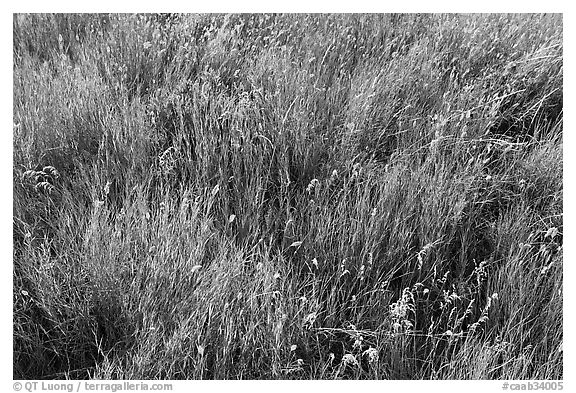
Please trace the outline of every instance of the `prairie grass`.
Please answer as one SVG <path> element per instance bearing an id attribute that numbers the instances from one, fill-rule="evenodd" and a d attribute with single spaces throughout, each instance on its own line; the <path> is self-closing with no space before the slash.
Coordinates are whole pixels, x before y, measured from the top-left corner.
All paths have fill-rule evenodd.
<path id="1" fill-rule="evenodd" d="M 563 379 L 562 171 L 563 67 L 562 19 L 561 15 L 18 15 L 14 15 L 13 239 L 14 251 L 13 306 L 14 378 L 191 379 Z"/>

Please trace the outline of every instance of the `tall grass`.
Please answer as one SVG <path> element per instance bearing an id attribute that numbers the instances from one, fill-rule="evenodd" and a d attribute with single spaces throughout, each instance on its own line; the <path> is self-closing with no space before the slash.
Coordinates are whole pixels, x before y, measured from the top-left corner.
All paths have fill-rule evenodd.
<path id="1" fill-rule="evenodd" d="M 562 379 L 562 326 L 562 175 L 563 61 L 562 20 L 560 15 L 14 15 L 14 290 L 14 378 L 221 379 L 227 378 Z"/>

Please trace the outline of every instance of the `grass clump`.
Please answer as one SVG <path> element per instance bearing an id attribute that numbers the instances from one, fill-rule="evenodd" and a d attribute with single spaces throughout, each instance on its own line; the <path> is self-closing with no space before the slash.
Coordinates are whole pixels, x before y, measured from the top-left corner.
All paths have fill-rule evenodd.
<path id="1" fill-rule="evenodd" d="M 562 326 L 562 199 L 563 63 L 562 18 L 558 15 L 14 15 L 14 226 L 14 378 L 181 379 L 499 379 L 562 379 Z"/>

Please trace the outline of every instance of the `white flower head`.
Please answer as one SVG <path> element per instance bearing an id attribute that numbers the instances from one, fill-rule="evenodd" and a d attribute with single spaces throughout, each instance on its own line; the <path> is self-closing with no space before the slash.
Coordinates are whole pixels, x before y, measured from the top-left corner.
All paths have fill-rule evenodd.
<path id="1" fill-rule="evenodd" d="M 379 358 L 378 350 L 375 348 L 371 347 L 369 348 L 363 352 L 364 353 L 362 354 L 368 358 L 368 362 L 372 364 L 378 362 Z"/>
<path id="2" fill-rule="evenodd" d="M 342 364 L 346 366 L 347 365 L 358 366 L 358 362 L 354 355 L 350 354 L 345 354 L 342 359 Z"/>

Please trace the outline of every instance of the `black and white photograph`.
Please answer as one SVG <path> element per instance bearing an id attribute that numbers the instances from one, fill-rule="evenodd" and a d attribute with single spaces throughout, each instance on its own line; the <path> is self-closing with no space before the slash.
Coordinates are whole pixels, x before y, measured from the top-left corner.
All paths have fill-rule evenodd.
<path id="1" fill-rule="evenodd" d="M 12 381 L 7 389 L 29 391 L 66 390 L 66 381 L 85 381 L 72 391 L 107 390 L 93 381 L 156 381 L 156 388 L 137 385 L 136 390 L 174 390 L 162 381 L 235 380 L 353 380 L 500 381 L 492 391 L 569 389 L 564 385 L 563 186 L 563 13 L 176 13 L 12 13 L 12 21 L 12 171 L 12 281 L 12 336 Z"/>

